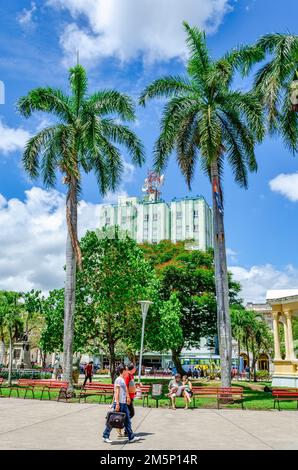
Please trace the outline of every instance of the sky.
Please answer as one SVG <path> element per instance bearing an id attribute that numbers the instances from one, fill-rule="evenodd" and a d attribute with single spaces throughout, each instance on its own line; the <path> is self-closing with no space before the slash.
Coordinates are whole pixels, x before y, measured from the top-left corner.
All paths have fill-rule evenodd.
<path id="1" fill-rule="evenodd" d="M 185 34 L 182 25 L 183 19 L 205 31 L 209 47 L 214 57 L 219 57 L 234 46 L 255 42 L 262 35 L 271 32 L 297 32 L 298 0 L 55 0 L 0 0 L 0 7 L 0 201 L 0 288 L 25 291 L 34 288 L 45 291 L 62 287 L 64 282 L 65 240 L 66 229 L 64 212 L 65 188 L 59 180 L 55 190 L 46 190 L 40 180 L 30 181 L 22 168 L 21 158 L 25 143 L 33 135 L 51 122 L 49 115 L 37 114 L 27 120 L 17 114 L 16 101 L 31 89 L 40 86 L 50 86 L 60 88 L 67 92 L 68 68 L 76 63 L 76 50 L 79 50 L 80 61 L 88 71 L 90 92 L 105 88 L 114 88 L 129 94 L 136 101 L 143 88 L 153 80 L 163 75 L 184 74 L 186 57 Z M 278 137 L 267 139 L 255 149 L 259 168 L 257 173 L 250 175 L 248 191 L 236 186 L 229 168 L 225 168 L 224 180 L 226 237 L 229 269 L 242 286 L 241 295 L 245 301 L 265 302 L 266 289 L 298 288 L 298 157 L 289 153 Z M 121 185 L 116 193 L 101 197 L 93 175 L 84 176 L 82 198 L 79 208 L 79 230 L 81 235 L 98 225 L 98 203 L 115 202 L 119 193 L 140 197 L 142 184 L 148 170 L 152 165 L 152 149 L 158 133 L 163 102 L 151 101 L 145 109 L 137 108 L 137 120 L 131 127 L 142 139 L 146 152 L 146 164 L 141 168 L 134 168 L 123 148 L 124 171 Z M 190 192 L 178 170 L 173 154 L 165 173 L 165 182 L 162 195 L 166 201 L 188 195 L 202 195 L 211 204 L 210 181 L 197 169 Z M 251 79 L 236 78 L 234 87 L 247 91 Z M 5 97 L 1 96 L 1 82 L 5 89 Z"/>

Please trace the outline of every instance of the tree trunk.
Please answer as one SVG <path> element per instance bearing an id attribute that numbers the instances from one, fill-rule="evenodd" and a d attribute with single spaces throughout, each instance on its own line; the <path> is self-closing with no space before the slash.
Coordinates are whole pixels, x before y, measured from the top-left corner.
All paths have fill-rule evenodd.
<path id="1" fill-rule="evenodd" d="M 4 365 L 5 353 L 5 345 L 4 338 L 1 338 L 0 343 L 0 365 Z"/>
<path id="2" fill-rule="evenodd" d="M 66 202 L 66 217 L 69 222 L 67 225 L 68 230 L 67 234 L 66 251 L 66 269 L 65 292 L 64 317 L 63 357 L 63 379 L 69 382 L 69 389 L 72 390 L 72 373 L 73 351 L 74 320 L 75 306 L 76 269 L 76 262 L 75 249 L 73 241 L 73 235 L 77 236 L 77 183 L 75 178 L 71 177 Z"/>
<path id="3" fill-rule="evenodd" d="M 227 387 L 231 386 L 232 345 L 231 323 L 230 319 L 229 302 L 229 292 L 225 241 L 224 224 L 222 204 L 222 197 L 219 178 L 217 161 L 215 160 L 211 165 L 212 198 L 213 202 L 213 221 L 214 243 L 215 280 L 216 287 L 217 307 L 217 323 L 219 343 L 219 348 L 221 364 L 221 378 L 222 386 Z"/>
<path id="4" fill-rule="evenodd" d="M 12 376 L 12 371 L 13 353 L 13 341 L 12 334 L 10 331 L 9 338 L 9 359 L 8 376 L 8 386 L 11 386 Z"/>
<path id="5" fill-rule="evenodd" d="M 249 348 L 248 340 L 246 337 L 246 351 L 248 359 L 248 370 L 249 368 L 248 375 L 248 379 L 250 382 L 251 378 L 251 370 L 250 363 Z"/>
<path id="6" fill-rule="evenodd" d="M 240 352 L 241 350 L 240 345 L 240 341 L 238 340 L 237 344 L 238 342 L 238 381 L 240 377 Z"/>
<path id="7" fill-rule="evenodd" d="M 181 376 L 185 374 L 185 372 L 182 366 L 180 358 L 180 355 L 182 348 L 178 349 L 172 349 L 172 359 L 175 365 L 177 371 Z"/>
<path id="8" fill-rule="evenodd" d="M 112 382 L 113 384 L 116 378 L 116 366 L 115 347 L 115 343 L 112 341 L 110 341 L 109 344 L 109 355 L 110 369 L 110 373 Z"/>

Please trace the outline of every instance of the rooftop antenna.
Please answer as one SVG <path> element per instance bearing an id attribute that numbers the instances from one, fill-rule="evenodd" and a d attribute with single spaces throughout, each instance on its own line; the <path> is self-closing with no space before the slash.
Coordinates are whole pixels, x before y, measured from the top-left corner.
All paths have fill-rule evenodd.
<path id="1" fill-rule="evenodd" d="M 77 48 L 76 52 L 77 56 L 77 65 L 79 65 L 79 51 Z"/>

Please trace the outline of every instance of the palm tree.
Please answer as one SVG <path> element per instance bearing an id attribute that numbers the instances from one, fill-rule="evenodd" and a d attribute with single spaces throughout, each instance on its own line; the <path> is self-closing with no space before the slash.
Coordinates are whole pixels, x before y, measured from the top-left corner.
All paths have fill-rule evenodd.
<path id="1" fill-rule="evenodd" d="M 103 195 L 109 190 L 115 191 L 120 181 L 123 168 L 122 156 L 115 144 L 124 145 L 128 150 L 134 164 L 141 165 L 145 159 L 141 142 L 129 128 L 110 116 L 115 116 L 124 121 L 133 121 L 135 117 L 133 101 L 127 96 L 115 90 L 104 90 L 88 95 L 88 82 L 85 69 L 79 64 L 70 69 L 69 80 L 71 95 L 64 94 L 61 90 L 48 87 L 34 89 L 18 101 L 18 110 L 26 117 L 30 117 L 34 111 L 46 112 L 54 116 L 57 122 L 39 132 L 27 142 L 23 158 L 23 164 L 26 171 L 33 179 L 41 175 L 46 188 L 55 186 L 57 171 L 61 172 L 64 177 L 63 181 L 67 188 L 66 205 L 67 237 L 66 248 L 66 268 L 64 322 L 63 355 L 64 379 L 72 383 L 73 331 L 75 304 L 76 265 L 82 269 L 82 258 L 77 236 L 77 208 L 81 185 L 82 172 L 95 172 L 100 191 Z"/>
<path id="2" fill-rule="evenodd" d="M 260 95 L 264 106 L 267 112 L 268 122 L 268 129 L 271 134 L 278 133 L 281 135 L 287 147 L 295 154 L 298 150 L 298 114 L 292 111 L 298 112 L 298 36 L 293 34 L 284 34 L 274 33 L 264 35 L 252 46 L 245 49 L 249 52 L 242 62 L 242 69 L 243 73 L 248 74 L 252 66 L 264 60 L 269 56 L 269 60 L 265 61 L 256 73 L 254 80 L 254 88 Z M 246 60 L 248 56 L 250 60 Z"/>
<path id="3" fill-rule="evenodd" d="M 145 89 L 140 98 L 140 104 L 145 105 L 148 99 L 163 97 L 169 98 L 163 112 L 160 135 L 155 145 L 154 156 L 156 170 L 160 171 L 165 167 L 172 151 L 176 150 L 177 161 L 189 187 L 194 176 L 196 163 L 199 157 L 203 171 L 209 176 L 212 187 L 214 242 L 218 327 L 223 386 L 229 386 L 231 382 L 231 331 L 229 307 L 229 296 L 225 241 L 222 187 L 222 178 L 225 156 L 232 169 L 235 180 L 239 185 L 246 188 L 248 181 L 248 171 L 257 171 L 257 166 L 254 151 L 256 141 L 261 140 L 264 134 L 262 105 L 255 93 L 249 92 L 234 91 L 231 87 L 234 71 L 241 57 L 242 50 L 234 51 L 218 60 L 212 59 L 208 50 L 204 33 L 184 23 L 187 35 L 187 43 L 189 54 L 186 76 L 168 76 L 156 80 Z"/>

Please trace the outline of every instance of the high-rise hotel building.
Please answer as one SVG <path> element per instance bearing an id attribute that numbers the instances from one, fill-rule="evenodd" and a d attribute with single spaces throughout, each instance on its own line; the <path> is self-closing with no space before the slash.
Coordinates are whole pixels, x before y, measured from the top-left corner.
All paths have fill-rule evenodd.
<path id="1" fill-rule="evenodd" d="M 149 199 L 139 199 L 136 197 L 118 197 L 118 204 L 104 204 L 100 205 L 100 213 L 99 228 L 117 225 L 139 243 L 157 243 L 163 240 L 170 240 L 173 242 L 188 240 L 194 240 L 196 247 L 203 251 L 213 246 L 212 217 L 212 210 L 202 196 L 196 197 L 187 197 L 179 199 L 175 198 L 168 203 L 161 200 Z"/>

